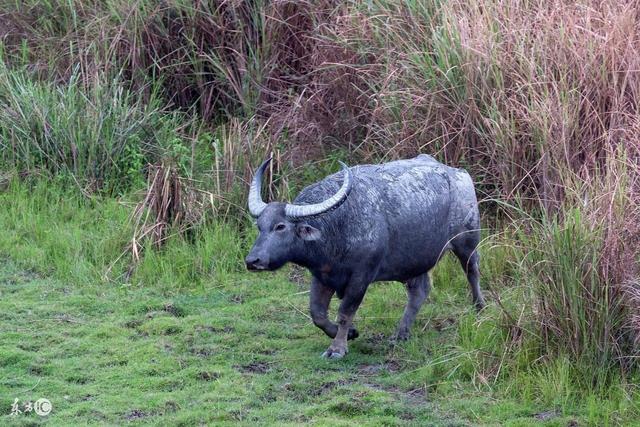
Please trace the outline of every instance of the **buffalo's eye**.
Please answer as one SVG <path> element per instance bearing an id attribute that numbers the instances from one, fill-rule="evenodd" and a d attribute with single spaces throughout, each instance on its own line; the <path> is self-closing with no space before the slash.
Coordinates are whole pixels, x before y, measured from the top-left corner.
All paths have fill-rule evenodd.
<path id="1" fill-rule="evenodd" d="M 283 223 L 278 223 L 274 228 L 275 231 L 284 231 L 286 227 L 287 226 Z"/>

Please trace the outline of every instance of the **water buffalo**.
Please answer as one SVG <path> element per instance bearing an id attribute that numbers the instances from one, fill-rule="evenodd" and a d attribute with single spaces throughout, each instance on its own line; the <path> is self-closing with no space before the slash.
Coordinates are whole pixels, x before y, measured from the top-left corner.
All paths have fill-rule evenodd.
<path id="1" fill-rule="evenodd" d="M 334 340 L 322 356 L 330 358 L 341 358 L 347 353 L 347 340 L 358 337 L 358 331 L 352 327 L 352 320 L 370 283 L 378 281 L 400 281 L 406 284 L 408 303 L 393 339 L 407 340 L 411 326 L 430 290 L 430 279 L 428 273 L 449 249 L 457 256 L 466 274 L 476 308 L 480 309 L 485 305 L 479 285 L 479 259 L 477 248 L 480 237 L 478 207 L 473 183 L 467 171 L 446 166 L 425 154 L 415 158 L 376 165 L 361 165 L 349 168 L 342 163 L 341 171 L 303 189 L 292 204 L 277 202 L 265 203 L 261 196 L 261 179 L 270 159 L 266 160 L 256 171 L 250 189 L 248 204 L 251 215 L 256 218 L 259 235 L 245 261 L 248 269 L 253 271 L 276 270 L 289 261 L 307 268 L 313 275 L 310 293 L 310 311 L 314 324 Z M 334 293 L 341 299 L 336 324 L 329 320 L 327 314 L 330 301 Z"/>

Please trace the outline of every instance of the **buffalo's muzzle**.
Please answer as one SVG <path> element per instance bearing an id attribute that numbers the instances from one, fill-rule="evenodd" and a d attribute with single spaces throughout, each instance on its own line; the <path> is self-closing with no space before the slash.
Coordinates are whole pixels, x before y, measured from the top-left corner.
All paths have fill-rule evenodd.
<path id="1" fill-rule="evenodd" d="M 248 255 L 245 260 L 246 266 L 249 271 L 257 271 L 266 270 L 267 268 L 266 263 L 262 260 L 256 256 Z"/>

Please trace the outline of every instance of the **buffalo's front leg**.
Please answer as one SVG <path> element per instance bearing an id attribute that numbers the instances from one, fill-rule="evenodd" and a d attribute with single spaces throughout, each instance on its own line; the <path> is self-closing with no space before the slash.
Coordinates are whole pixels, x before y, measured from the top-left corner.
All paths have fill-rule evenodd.
<path id="1" fill-rule="evenodd" d="M 329 348 L 323 353 L 323 357 L 335 359 L 344 357 L 347 353 L 347 342 L 350 329 L 351 329 L 353 318 L 364 296 L 367 285 L 357 286 L 350 286 L 348 285 L 338 311 L 338 330 Z"/>
<path id="2" fill-rule="evenodd" d="M 332 322 L 328 318 L 328 310 L 331 299 L 335 292 L 332 288 L 323 285 L 320 281 L 315 278 L 313 278 L 310 291 L 310 313 L 314 324 L 321 329 L 331 338 L 335 338 L 338 331 L 338 325 Z M 350 328 L 347 337 L 349 339 L 354 339 L 358 337 L 359 333 L 355 328 Z"/>

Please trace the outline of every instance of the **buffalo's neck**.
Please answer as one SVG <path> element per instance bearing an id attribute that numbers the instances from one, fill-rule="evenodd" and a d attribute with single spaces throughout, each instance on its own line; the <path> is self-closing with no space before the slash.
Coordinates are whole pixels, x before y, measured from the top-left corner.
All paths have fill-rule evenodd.
<path id="1" fill-rule="evenodd" d="M 305 242 L 301 250 L 297 250 L 295 255 L 291 261 L 298 265 L 299 265 L 308 269 L 312 272 L 317 269 L 321 268 L 321 266 L 330 262 L 330 258 L 326 252 L 325 248 L 321 245 L 315 242 Z"/>
<path id="2" fill-rule="evenodd" d="M 336 261 L 336 255 L 331 253 L 322 245 L 314 242 L 310 242 L 305 245 L 304 255 L 291 261 L 297 264 L 308 269 L 314 277 L 324 285 L 333 288 L 340 294 L 345 285 L 348 280 L 350 273 L 342 264 Z"/>

